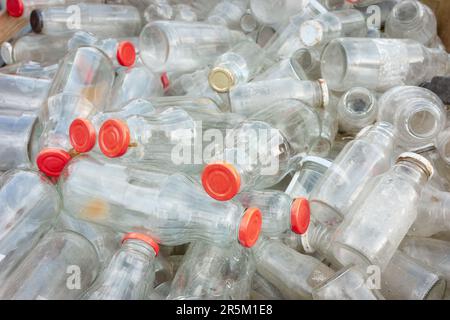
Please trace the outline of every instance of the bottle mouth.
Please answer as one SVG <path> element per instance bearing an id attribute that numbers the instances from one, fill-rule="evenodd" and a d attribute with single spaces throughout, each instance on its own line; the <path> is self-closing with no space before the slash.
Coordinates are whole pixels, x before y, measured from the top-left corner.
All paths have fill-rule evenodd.
<path id="1" fill-rule="evenodd" d="M 392 13 L 393 17 L 395 17 L 400 23 L 405 24 L 409 24 L 415 21 L 421 17 L 422 15 L 422 10 L 423 12 L 421 5 L 416 1 L 411 1 L 407 0 L 399 3 L 393 8 Z"/>
<path id="2" fill-rule="evenodd" d="M 43 28 L 43 18 L 41 10 L 34 10 L 31 12 L 30 19 L 30 24 L 33 31 L 33 32 L 37 33 L 41 33 Z"/>
<path id="3" fill-rule="evenodd" d="M 208 81 L 213 90 L 220 93 L 224 93 L 229 92 L 231 88 L 235 85 L 235 78 L 232 72 L 229 70 L 225 68 L 219 67 L 214 67 L 210 72 L 208 76 Z"/>
<path id="4" fill-rule="evenodd" d="M 308 47 L 312 47 L 317 45 L 323 42 L 324 36 L 324 29 L 323 25 L 319 22 L 314 20 L 308 20 L 310 21 L 305 21 L 300 27 L 300 40 L 304 45 Z"/>
<path id="5" fill-rule="evenodd" d="M 406 122 L 406 126 L 409 133 L 413 136 L 418 139 L 430 139 L 434 137 L 438 134 L 440 129 L 439 122 L 439 115 L 438 115 L 427 108 L 420 108 L 420 109 L 412 111 L 407 118 Z"/>
<path id="6" fill-rule="evenodd" d="M 345 94 L 343 99 L 345 108 L 347 112 L 355 116 L 362 116 L 370 113 L 374 107 L 375 102 L 374 97 L 368 89 L 364 88 L 354 88 L 349 91 Z"/>

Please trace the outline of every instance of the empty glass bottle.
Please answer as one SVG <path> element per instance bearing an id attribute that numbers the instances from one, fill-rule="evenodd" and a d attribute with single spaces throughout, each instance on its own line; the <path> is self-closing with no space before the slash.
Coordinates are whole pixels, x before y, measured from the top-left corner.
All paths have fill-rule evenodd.
<path id="1" fill-rule="evenodd" d="M 429 80 L 434 76 L 445 75 L 449 73 L 449 56 L 444 50 L 428 48 L 413 40 L 401 39 L 350 38 L 340 38 L 331 41 L 325 48 L 321 57 L 321 66 L 322 76 L 333 91 L 346 91 L 356 86 L 378 91 L 384 91 L 398 85 L 416 85 Z"/>
<path id="2" fill-rule="evenodd" d="M 391 89 L 386 92 L 380 97 L 379 101 L 378 121 L 385 121 L 394 125 L 396 129 L 399 145 L 410 150 L 423 147 L 428 144 L 433 142 L 440 132 L 444 129 L 447 120 L 446 109 L 440 98 L 433 92 L 425 88 L 410 86 L 400 86 Z"/>
<path id="3" fill-rule="evenodd" d="M 138 170 L 112 163 L 104 162 L 87 157 L 80 156 L 69 164 L 60 179 L 65 208 L 68 212 L 76 217 L 111 227 L 116 230 L 147 232 L 158 242 L 168 245 L 177 245 L 186 243 L 196 239 L 204 239 L 225 246 L 238 240 L 244 246 L 250 247 L 258 240 L 261 224 L 261 212 L 255 208 L 244 209 L 240 204 L 233 202 L 218 202 L 211 199 L 191 180 L 180 174 L 167 175 L 162 173 Z"/>
<path id="4" fill-rule="evenodd" d="M 386 35 L 391 38 L 406 38 L 415 40 L 426 46 L 431 47 L 436 46 L 437 30 L 437 23 L 436 18 L 432 10 L 427 5 L 415 0 L 407 0 L 400 2 L 394 6 L 386 20 L 385 29 Z"/>
<path id="5" fill-rule="evenodd" d="M 323 46 L 333 39 L 343 37 L 365 37 L 367 34 L 367 24 L 364 15 L 359 11 L 355 9 L 348 9 L 329 12 L 321 14 L 310 20 L 303 22 L 300 26 L 299 34 L 301 42 L 308 47 L 319 46 Z"/>
<path id="6" fill-rule="evenodd" d="M 95 249 L 89 241 L 81 235 L 68 231 L 63 232 L 50 232 L 45 235 L 34 248 L 22 261 L 19 265 L 10 275 L 0 289 L 0 299 L 17 300 L 70 300 L 79 298 L 91 285 L 95 279 L 99 271 L 99 263 L 97 254 Z"/>
<path id="7" fill-rule="evenodd" d="M 395 253 L 402 240 L 415 220 L 417 215 L 416 207 L 419 201 L 421 192 L 426 183 L 433 173 L 433 168 L 428 160 L 416 153 L 403 153 L 397 160 L 396 164 L 387 172 L 371 180 L 364 194 L 360 195 L 348 211 L 346 218 L 338 227 L 333 236 L 333 254 L 340 263 L 344 265 L 351 263 L 362 265 L 376 265 L 382 271 L 384 270 Z"/>
<path id="8" fill-rule="evenodd" d="M 318 260 L 314 257 L 302 254 L 294 250 L 275 240 L 260 239 L 252 249 L 253 255 L 255 259 L 256 268 L 259 274 L 280 290 L 283 295 L 288 299 L 312 299 L 312 289 L 333 275 L 334 271 Z"/>
<path id="9" fill-rule="evenodd" d="M 205 299 L 236 300 L 249 299 L 251 286 L 252 277 L 255 271 L 255 266 L 249 251 L 237 245 L 232 245 L 228 247 L 219 247 L 204 241 L 197 241 L 191 244 L 172 282 L 171 289 L 167 299 L 186 300 L 201 300 Z"/>
<path id="10" fill-rule="evenodd" d="M 270 190 L 259 191 L 253 190 L 254 191 L 242 192 L 235 197 L 245 207 L 255 207 L 259 208 L 263 216 L 262 230 L 263 234 L 269 237 L 277 237 L 289 230 L 299 234 L 305 233 L 308 228 L 310 217 L 310 212 L 308 200 L 304 198 L 299 198 L 293 199 L 285 193 L 280 191 Z"/>
<path id="11" fill-rule="evenodd" d="M 229 50 L 231 46 L 244 38 L 243 33 L 236 31 L 232 31 L 223 26 L 203 23 L 192 23 L 176 21 L 154 21 L 145 26 L 141 32 L 139 46 L 140 50 L 140 56 L 144 64 L 154 72 L 185 72 L 192 71 L 206 65 L 211 62 L 219 55 Z"/>
<path id="12" fill-rule="evenodd" d="M 75 5 L 81 2 L 93 2 L 102 3 L 102 0 L 80 0 L 82 1 L 76 0 L 6 0 L 6 9 L 10 16 L 19 18 L 20 17 L 28 18 L 32 10 L 39 8 L 62 6 L 71 4 Z"/>
<path id="13" fill-rule="evenodd" d="M 378 111 L 378 104 L 376 95 L 368 89 L 361 87 L 354 87 L 345 93 L 340 99 L 337 106 L 337 112 L 340 131 L 351 134 L 355 134 L 365 127 L 374 123 L 377 117 Z"/>
<path id="14" fill-rule="evenodd" d="M 67 7 L 53 7 L 33 10 L 30 16 L 30 23 L 35 33 L 52 34 L 57 34 L 72 30 L 82 30 L 93 33 L 98 37 L 105 38 L 116 38 L 134 36 L 138 35 L 142 27 L 141 17 L 139 12 L 134 6 L 97 4 L 80 3 L 75 6 Z"/>
<path id="15" fill-rule="evenodd" d="M 246 116 L 250 116 L 272 104 L 284 99 L 297 99 L 307 104 L 312 107 L 323 107 L 328 104 L 329 94 L 327 85 L 323 80 L 313 81 L 309 81 L 295 80 L 291 78 L 286 78 L 282 79 L 272 79 L 260 81 L 255 81 L 237 86 L 230 93 L 230 97 L 231 111 Z"/>
<path id="16" fill-rule="evenodd" d="M 348 215 L 348 209 L 364 188 L 369 179 L 386 171 L 390 168 L 393 156 L 395 135 L 393 126 L 388 123 L 381 122 L 361 131 L 355 140 L 348 143 L 339 154 L 330 167 L 324 174 L 311 193 L 309 199 L 313 218 L 324 224 L 333 226 L 341 222 L 344 217 Z"/>
<path id="17" fill-rule="evenodd" d="M 282 23 L 286 20 L 291 16 L 297 13 L 302 11 L 308 4 L 308 0 L 302 0 L 298 1 L 294 0 L 284 0 L 275 2 L 268 0 L 250 0 L 250 8 L 253 14 L 261 23 L 271 25 Z"/>
<path id="18" fill-rule="evenodd" d="M 319 114 L 314 110 L 300 101 L 291 99 L 281 101 L 265 108 L 240 124 L 228 133 L 225 139 L 226 143 L 222 152 L 216 154 L 211 162 L 204 169 L 202 175 L 202 183 L 206 192 L 215 199 L 223 201 L 233 198 L 237 193 L 254 188 L 266 188 L 276 184 L 292 169 L 291 159 L 294 155 L 307 153 L 319 140 L 321 133 L 321 126 Z"/>
<path id="19" fill-rule="evenodd" d="M 216 92 L 228 92 L 233 87 L 240 84 L 245 83 L 252 79 L 261 69 L 265 56 L 263 49 L 251 40 L 245 40 L 238 43 L 227 52 L 217 58 L 209 74 L 208 79 L 210 85 Z"/>
<path id="20" fill-rule="evenodd" d="M 51 227 L 53 222 L 59 213 L 61 206 L 61 199 L 56 189 L 49 180 L 42 175 L 35 171 L 21 170 L 10 170 L 0 176 L 0 280 L 4 285 L 11 271 L 13 271 L 20 261 L 27 256 L 39 240 Z"/>
<path id="21" fill-rule="evenodd" d="M 245 14 L 248 4 L 248 0 L 229 0 L 225 1 L 221 1 L 210 11 L 206 20 L 209 23 L 218 25 L 222 25 L 226 26 L 231 29 L 239 29 L 242 16 Z"/>
<path id="22" fill-rule="evenodd" d="M 446 287 L 446 280 L 440 276 L 432 269 L 425 266 L 418 261 L 409 257 L 400 251 L 397 251 L 393 256 L 388 265 L 382 273 L 381 292 L 386 299 L 393 300 L 441 300 L 444 295 Z"/>
<path id="23" fill-rule="evenodd" d="M 153 281 L 155 277 L 155 258 L 158 254 L 159 248 L 157 243 L 147 235 L 138 233 L 127 233 L 123 238 L 121 248 L 116 252 L 108 266 L 103 271 L 92 287 L 83 295 L 83 299 L 94 300 L 134 300 L 143 299 L 149 291 L 153 289 Z"/>

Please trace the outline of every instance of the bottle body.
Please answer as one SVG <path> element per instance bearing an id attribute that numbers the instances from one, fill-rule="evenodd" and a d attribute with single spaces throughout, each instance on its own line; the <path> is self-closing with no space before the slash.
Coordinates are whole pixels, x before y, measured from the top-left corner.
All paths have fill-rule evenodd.
<path id="1" fill-rule="evenodd" d="M 289 0 L 285 0 L 275 3 L 269 0 L 250 0 L 250 8 L 252 13 L 260 22 L 268 25 L 272 25 L 282 23 L 292 15 L 298 12 L 300 12 L 308 5 L 308 1 L 300 0 L 302 1 Z"/>
<path id="2" fill-rule="evenodd" d="M 241 17 L 245 14 L 248 4 L 248 0 L 233 0 L 231 1 L 220 1 L 209 13 L 207 19 L 208 23 L 214 24 L 218 24 L 226 26 L 231 29 L 239 29 L 240 25 Z"/>

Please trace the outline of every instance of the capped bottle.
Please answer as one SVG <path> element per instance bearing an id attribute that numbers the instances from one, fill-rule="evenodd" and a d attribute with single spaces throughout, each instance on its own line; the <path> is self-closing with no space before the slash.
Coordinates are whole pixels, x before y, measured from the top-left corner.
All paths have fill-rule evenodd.
<path id="1" fill-rule="evenodd" d="M 376 265 L 382 271 L 386 268 L 406 234 L 416 218 L 417 214 L 416 207 L 420 199 L 420 193 L 433 173 L 433 168 L 427 159 L 415 153 L 403 153 L 398 158 L 396 163 L 389 171 L 372 179 L 367 186 L 367 191 L 360 195 L 349 209 L 345 219 L 337 228 L 333 236 L 332 250 L 335 257 L 343 266 L 352 263 L 365 266 Z"/>
<path id="2" fill-rule="evenodd" d="M 83 295 L 83 299 L 90 300 L 142 300 L 148 293 L 148 291 L 153 289 L 153 281 L 155 277 L 155 259 L 158 254 L 159 248 L 158 244 L 150 237 L 144 234 L 136 233 L 127 233 L 123 238 L 121 247 L 114 255 L 108 266 L 102 272 L 91 288 Z"/>
<path id="3" fill-rule="evenodd" d="M 140 170 L 84 156 L 80 156 L 66 167 L 65 173 L 61 176 L 60 183 L 66 211 L 76 217 L 110 227 L 115 230 L 125 232 L 134 231 L 147 232 L 156 242 L 168 245 L 179 245 L 198 239 L 203 239 L 223 246 L 238 241 L 244 246 L 251 247 L 258 239 L 262 221 L 259 209 L 253 208 L 245 209 L 237 202 L 217 202 L 208 197 L 195 182 L 180 174 L 169 175 L 161 173 Z"/>
<path id="4" fill-rule="evenodd" d="M 6 0 L 6 9 L 9 15 L 16 18 L 23 17 L 28 18 L 33 9 L 42 8 L 61 6 L 68 5 L 72 4 L 75 5 L 81 2 L 103 3 L 103 0 L 80 0 L 82 1 L 76 0 Z"/>

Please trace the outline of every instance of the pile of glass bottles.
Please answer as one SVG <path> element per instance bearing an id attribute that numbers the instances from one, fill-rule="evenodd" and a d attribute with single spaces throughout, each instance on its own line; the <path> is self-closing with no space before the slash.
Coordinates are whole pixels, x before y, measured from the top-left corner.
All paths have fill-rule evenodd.
<path id="1" fill-rule="evenodd" d="M 416 0 L 112 0 L 4 0 L 4 14 L 26 22 L 26 27 L 1 44 L 0 104 L 0 299 L 444 299 L 450 297 L 447 282 L 450 278 L 450 124 L 447 110 L 439 95 L 423 86 L 434 78 L 450 76 L 450 57 L 438 36 L 436 18 L 430 8 Z"/>

